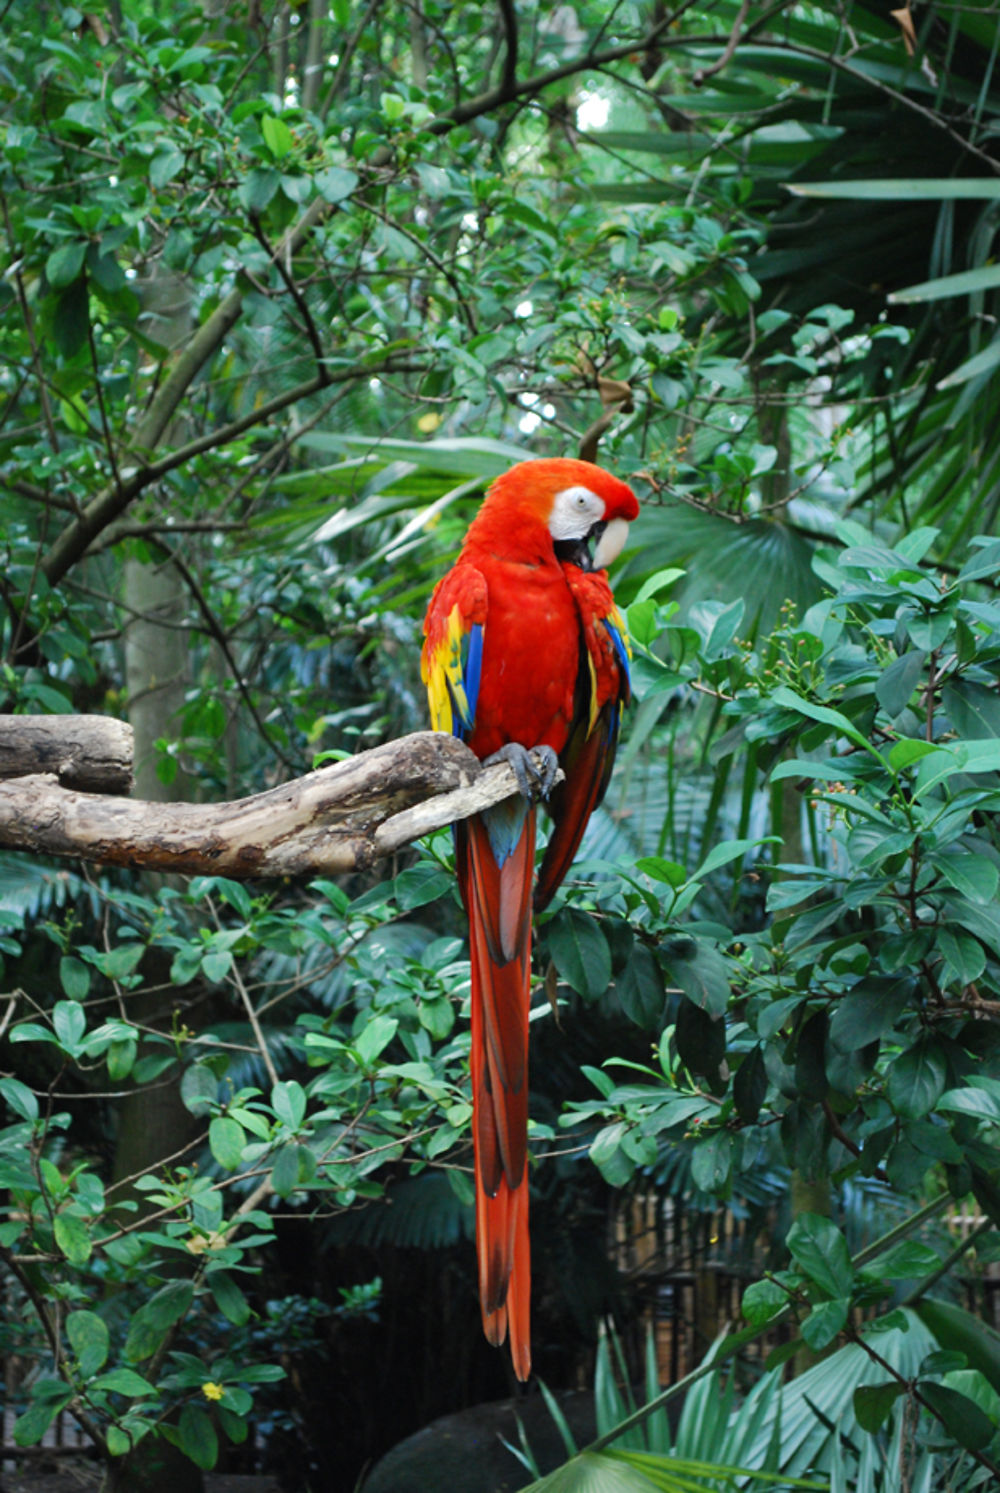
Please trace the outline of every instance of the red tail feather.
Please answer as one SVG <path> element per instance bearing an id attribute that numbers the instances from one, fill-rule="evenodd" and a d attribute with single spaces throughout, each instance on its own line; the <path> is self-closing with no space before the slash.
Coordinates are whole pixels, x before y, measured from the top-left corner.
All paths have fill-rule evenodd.
<path id="1" fill-rule="evenodd" d="M 471 927 L 471 1069 L 474 1115 L 477 1241 L 481 1308 L 486 1336 L 494 1344 L 502 1343 L 509 1330 L 515 1374 L 524 1381 L 530 1374 L 530 1257 L 528 1231 L 527 1126 L 531 927 L 530 896 L 535 844 L 535 810 L 527 811 L 521 834 L 511 855 L 498 867 L 485 823 L 479 817 L 465 822 L 459 832 L 458 874 Z"/>

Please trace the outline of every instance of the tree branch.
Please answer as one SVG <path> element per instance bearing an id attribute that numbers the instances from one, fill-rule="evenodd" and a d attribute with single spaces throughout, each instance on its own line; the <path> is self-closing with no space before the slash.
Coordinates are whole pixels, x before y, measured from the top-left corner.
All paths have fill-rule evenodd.
<path id="1" fill-rule="evenodd" d="M 484 769 L 466 745 L 445 733 L 419 732 L 318 770 L 274 789 L 234 802 L 207 805 L 146 802 L 66 790 L 51 774 L 26 776 L 0 783 L 0 846 L 40 854 L 75 857 L 94 862 L 184 874 L 224 875 L 236 879 L 327 876 L 365 869 L 419 837 L 515 795 L 519 791 L 512 768 L 504 762 Z M 6 724 L 12 730 L 24 719 L 16 717 Z"/>

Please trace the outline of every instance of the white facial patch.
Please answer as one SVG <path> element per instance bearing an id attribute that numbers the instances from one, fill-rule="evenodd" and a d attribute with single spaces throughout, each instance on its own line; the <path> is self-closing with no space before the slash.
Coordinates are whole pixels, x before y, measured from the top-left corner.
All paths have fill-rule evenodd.
<path id="1" fill-rule="evenodd" d="M 550 533 L 555 541 L 570 541 L 584 538 L 595 523 L 600 522 L 604 518 L 605 506 L 603 500 L 585 486 L 575 485 L 556 494 L 549 522 Z"/>

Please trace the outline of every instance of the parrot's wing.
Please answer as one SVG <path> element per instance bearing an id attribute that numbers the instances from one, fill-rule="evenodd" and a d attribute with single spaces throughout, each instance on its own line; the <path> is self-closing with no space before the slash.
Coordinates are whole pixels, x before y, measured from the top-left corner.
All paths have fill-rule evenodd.
<path id="1" fill-rule="evenodd" d="M 553 792 L 547 805 L 554 824 L 539 871 L 534 897 L 536 912 L 545 908 L 560 885 L 576 853 L 590 815 L 603 798 L 613 769 L 623 709 L 630 699 L 629 647 L 624 623 L 608 594 L 608 609 L 600 615 L 582 613 L 581 649 L 574 705 L 573 725 L 559 761 L 565 777 Z"/>
<path id="2" fill-rule="evenodd" d="M 421 661 L 421 676 L 428 693 L 432 729 L 452 733 L 465 741 L 471 733 L 475 717 L 481 673 L 483 644 L 487 609 L 487 584 L 481 573 L 470 564 L 458 564 L 443 578 L 434 591 L 425 619 L 425 638 Z"/>

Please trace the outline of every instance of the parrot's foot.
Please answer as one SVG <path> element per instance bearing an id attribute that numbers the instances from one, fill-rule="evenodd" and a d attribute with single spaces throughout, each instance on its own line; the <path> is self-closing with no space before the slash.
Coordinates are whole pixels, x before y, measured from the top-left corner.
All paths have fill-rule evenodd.
<path id="1" fill-rule="evenodd" d="M 518 743 L 509 743 L 483 761 L 486 766 L 503 761 L 511 764 L 521 792 L 526 799 L 547 798 L 554 784 L 559 765 L 557 755 L 551 747 L 541 744 L 529 750 Z"/>

